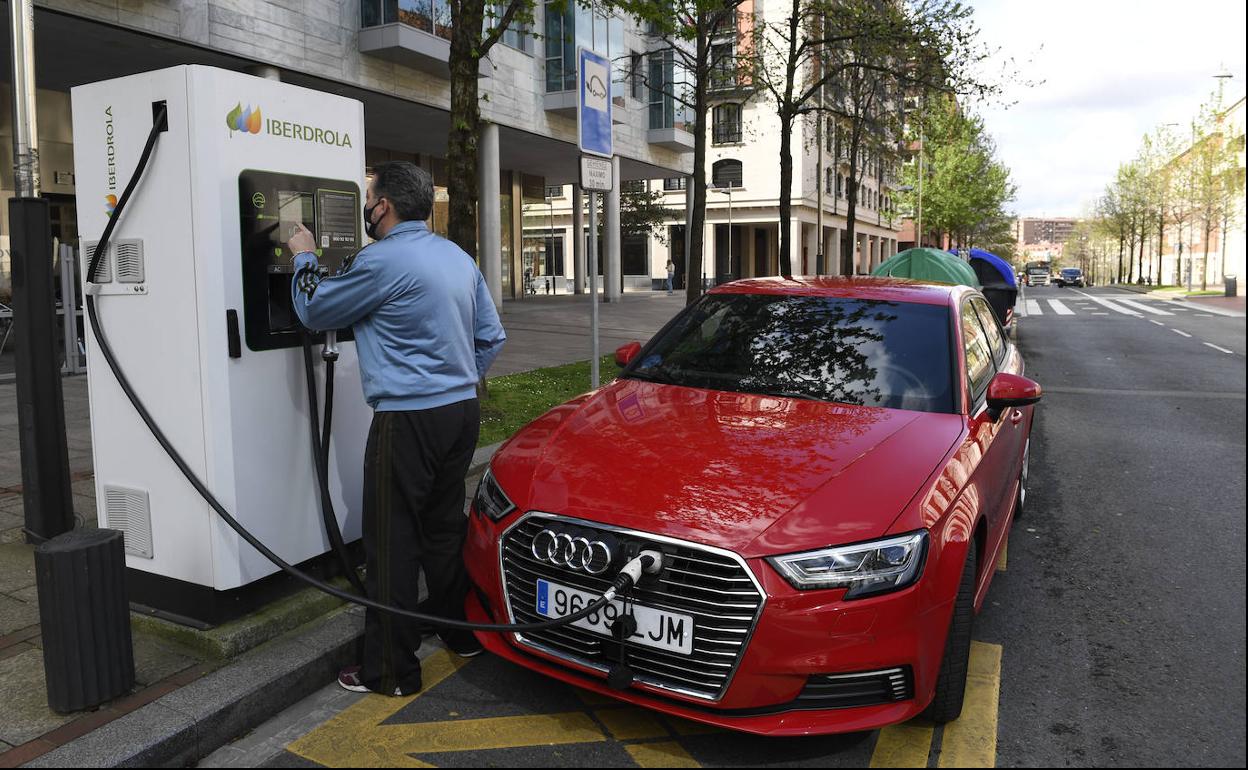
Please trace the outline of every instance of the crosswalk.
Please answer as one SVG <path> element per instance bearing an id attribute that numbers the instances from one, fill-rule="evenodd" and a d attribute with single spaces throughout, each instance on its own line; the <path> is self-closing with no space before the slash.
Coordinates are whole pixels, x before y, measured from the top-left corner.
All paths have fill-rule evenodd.
<path id="1" fill-rule="evenodd" d="M 1169 316 L 1197 315 L 1198 311 L 1171 303 L 1162 308 L 1157 302 L 1143 302 L 1118 297 L 1108 298 L 1088 295 L 1071 299 L 1024 299 L 1018 302 L 1016 309 L 1020 317 L 1029 317 L 1049 315 L 1064 316 L 1078 316 L 1082 315 L 1103 316 L 1118 314 L 1138 318 Z"/>

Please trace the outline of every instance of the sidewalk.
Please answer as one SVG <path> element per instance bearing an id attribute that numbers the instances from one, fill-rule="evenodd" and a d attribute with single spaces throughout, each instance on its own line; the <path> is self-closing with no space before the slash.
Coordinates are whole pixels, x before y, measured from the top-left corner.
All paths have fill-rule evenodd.
<path id="1" fill-rule="evenodd" d="M 1245 314 L 1246 308 L 1246 297 L 1242 295 L 1230 297 L 1212 295 L 1208 296 L 1188 296 L 1186 289 L 1154 290 L 1147 286 L 1141 286 L 1133 284 L 1112 284 L 1109 288 L 1115 288 L 1172 301 L 1186 302 L 1198 306 L 1218 309 L 1232 313 Z"/>
<path id="2" fill-rule="evenodd" d="M 283 610 L 294 630 L 254 648 L 231 637 L 229 628 L 188 645 L 185 638 L 145 617 L 132 615 L 137 683 L 135 692 L 91 712 L 62 716 L 47 709 L 32 548 L 24 543 L 20 455 L 14 384 L 0 384 L 0 703 L 0 768 L 34 762 L 35 766 L 118 765 L 178 765 L 192 763 L 331 680 L 338 668 L 353 658 L 355 642 L 362 632 L 362 614 L 314 595 L 292 597 Z M 501 314 L 509 340 L 489 374 L 494 376 L 584 360 L 590 357 L 588 297 L 563 295 L 505 302 Z M 629 292 L 620 303 L 600 304 L 600 349 L 604 355 L 630 340 L 645 341 L 684 306 L 684 296 L 653 292 Z M 77 527 L 95 527 L 96 521 L 86 377 L 63 379 L 69 454 Z M 466 481 L 466 504 L 493 447 L 480 450 Z"/>

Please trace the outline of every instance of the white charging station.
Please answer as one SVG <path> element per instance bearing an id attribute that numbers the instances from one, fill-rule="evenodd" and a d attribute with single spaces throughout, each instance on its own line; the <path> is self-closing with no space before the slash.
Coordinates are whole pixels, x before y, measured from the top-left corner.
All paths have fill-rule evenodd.
<path id="1" fill-rule="evenodd" d="M 240 523 L 291 564 L 328 553 L 311 450 L 302 352 L 289 308 L 290 256 L 284 242 L 294 221 L 304 221 L 318 236 L 323 263 L 333 267 L 363 245 L 361 205 L 365 194 L 363 105 L 357 101 L 274 81 L 204 66 L 181 66 L 73 88 L 72 93 L 75 170 L 84 269 L 139 158 L 153 123 L 153 103 L 167 104 L 169 130 L 161 135 L 144 177 L 119 221 L 94 288 L 102 326 L 132 384 L 174 446 Z M 202 622 L 218 622 L 228 616 L 239 590 L 278 570 L 220 521 L 165 454 L 122 392 L 88 331 L 86 337 L 96 492 L 100 525 L 125 531 L 132 601 Z M 340 342 L 330 462 L 330 490 L 347 543 L 361 535 L 363 454 L 372 411 L 364 403 L 353 342 Z M 317 345 L 317 379 L 324 377 Z"/>

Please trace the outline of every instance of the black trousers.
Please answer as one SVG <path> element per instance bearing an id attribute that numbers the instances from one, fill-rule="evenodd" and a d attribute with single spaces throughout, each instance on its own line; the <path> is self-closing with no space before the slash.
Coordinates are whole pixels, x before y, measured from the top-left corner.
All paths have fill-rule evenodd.
<path id="1" fill-rule="evenodd" d="M 423 569 L 430 594 L 419 610 L 440 617 L 463 620 L 468 581 L 462 557 L 468 522 L 463 512 L 465 493 L 464 479 L 471 462 L 479 432 L 479 402 L 473 399 L 433 409 L 401 412 L 376 412 L 370 429 L 365 458 L 363 539 L 367 564 L 366 586 L 370 599 L 416 611 L 419 601 L 418 574 Z M 421 641 L 421 623 L 369 609 L 366 615 L 361 681 L 375 692 L 411 694 L 421 688 L 421 671 L 417 654 Z"/>

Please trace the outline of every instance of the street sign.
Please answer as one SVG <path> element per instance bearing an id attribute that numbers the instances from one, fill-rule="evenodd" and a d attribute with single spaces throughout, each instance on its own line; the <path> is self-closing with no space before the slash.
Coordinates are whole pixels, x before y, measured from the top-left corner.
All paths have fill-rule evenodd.
<path id="1" fill-rule="evenodd" d="M 612 125 L 612 102 L 610 96 L 611 77 L 609 59 L 581 46 L 578 51 L 578 145 L 582 153 L 610 158 L 613 154 Z"/>
<path id="2" fill-rule="evenodd" d="M 580 180 L 582 188 L 587 191 L 596 191 L 607 192 L 612 189 L 612 164 L 610 160 L 582 155 L 581 160 L 581 169 Z"/>

